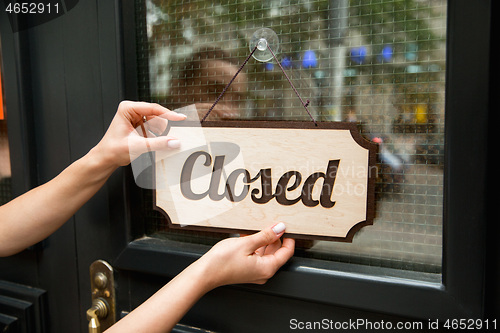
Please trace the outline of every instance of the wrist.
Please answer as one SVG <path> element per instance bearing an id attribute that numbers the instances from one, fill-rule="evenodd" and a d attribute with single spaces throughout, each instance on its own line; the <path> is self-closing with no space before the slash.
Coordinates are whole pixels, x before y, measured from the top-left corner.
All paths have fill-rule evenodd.
<path id="1" fill-rule="evenodd" d="M 82 159 L 86 164 L 90 172 L 95 176 L 99 178 L 108 178 L 119 166 L 114 161 L 112 157 L 108 156 L 102 152 L 99 146 L 96 146 L 90 150 Z"/>
<path id="2" fill-rule="evenodd" d="M 204 294 L 222 285 L 217 279 L 217 272 L 212 271 L 213 266 L 210 261 L 205 258 L 206 257 L 202 257 L 185 269 L 191 273 L 193 277 L 193 281 L 196 281 L 201 293 Z"/>

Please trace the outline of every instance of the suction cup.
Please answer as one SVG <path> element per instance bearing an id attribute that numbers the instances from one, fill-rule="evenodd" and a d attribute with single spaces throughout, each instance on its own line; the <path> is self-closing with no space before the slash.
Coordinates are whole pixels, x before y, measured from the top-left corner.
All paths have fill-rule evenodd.
<path id="1" fill-rule="evenodd" d="M 266 28 L 259 29 L 253 34 L 249 44 L 249 48 L 251 52 L 257 45 L 257 48 L 253 54 L 253 58 L 261 62 L 267 62 L 273 59 L 273 55 L 269 49 L 270 47 L 272 51 L 276 56 L 279 48 L 279 39 L 276 33 L 272 29 Z"/>

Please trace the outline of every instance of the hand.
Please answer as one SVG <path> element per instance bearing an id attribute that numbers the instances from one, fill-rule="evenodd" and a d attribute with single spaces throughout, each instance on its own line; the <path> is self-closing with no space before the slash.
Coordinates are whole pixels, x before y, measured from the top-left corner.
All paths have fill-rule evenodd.
<path id="1" fill-rule="evenodd" d="M 170 332 L 175 325 L 196 302 L 207 292 L 219 286 L 230 284 L 245 283 L 264 283 L 294 254 L 294 239 L 285 239 L 281 245 L 280 238 L 284 234 L 285 226 L 282 222 L 274 226 L 252 235 L 244 237 L 226 239 L 218 243 L 203 256 L 188 267 L 141 305 L 110 328 L 108 332 L 136 332 L 140 331 L 155 332 Z"/>
<path id="2" fill-rule="evenodd" d="M 143 153 L 149 150 L 154 151 L 167 148 L 178 148 L 180 144 L 179 140 L 171 136 L 151 137 L 151 135 L 144 136 L 141 129 L 145 117 L 149 124 L 153 125 L 156 133 L 161 133 L 166 127 L 168 120 L 177 121 L 184 120 L 186 116 L 169 110 L 158 104 L 140 102 L 122 101 L 119 106 L 116 114 L 103 138 L 94 149 L 98 152 L 103 160 L 111 166 L 117 167 L 126 165 Z"/>
<path id="3" fill-rule="evenodd" d="M 279 223 L 274 226 L 263 230 L 258 233 L 245 237 L 225 239 L 218 243 L 200 259 L 200 263 L 206 263 L 208 272 L 205 277 L 210 280 L 211 288 L 229 284 L 250 283 L 263 284 L 276 273 L 279 268 L 291 258 L 294 252 L 295 240 L 286 237 L 281 245 L 280 237 L 284 234 L 285 226 L 283 223 Z"/>

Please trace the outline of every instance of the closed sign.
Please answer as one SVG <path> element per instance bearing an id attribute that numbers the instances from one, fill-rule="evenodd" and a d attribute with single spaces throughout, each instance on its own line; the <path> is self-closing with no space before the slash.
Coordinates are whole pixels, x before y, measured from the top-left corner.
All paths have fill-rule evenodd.
<path id="1" fill-rule="evenodd" d="M 344 123 L 319 123 L 317 127 L 308 122 L 294 122 L 210 121 L 201 125 L 188 122 L 175 123 L 168 134 L 181 139 L 182 149 L 155 153 L 155 205 L 167 218 L 172 227 L 234 232 L 258 231 L 275 222 L 284 221 L 287 226 L 287 235 L 291 237 L 339 240 L 351 240 L 356 230 L 374 221 L 374 180 L 376 176 L 375 157 L 377 145 L 364 139 L 357 131 L 354 124 Z"/>

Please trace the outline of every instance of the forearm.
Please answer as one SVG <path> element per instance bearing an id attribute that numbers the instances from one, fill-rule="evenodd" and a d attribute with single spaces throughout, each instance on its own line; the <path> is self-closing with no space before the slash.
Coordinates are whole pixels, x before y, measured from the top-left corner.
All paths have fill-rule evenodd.
<path id="1" fill-rule="evenodd" d="M 152 333 L 159 332 L 169 332 L 193 305 L 206 293 L 215 286 L 208 282 L 207 270 L 203 261 L 197 261 L 187 268 L 168 283 L 142 304 L 110 328 L 106 333 L 118 332 L 122 333 L 131 332 L 137 333 L 142 332 Z"/>
<path id="2" fill-rule="evenodd" d="M 0 256 L 7 256 L 18 252 L 46 238 L 63 224 L 86 202 L 99 190 L 116 168 L 100 157 L 93 148 L 89 153 L 69 166 L 56 177 L 50 181 L 16 198 L 0 208 Z"/>
<path id="3" fill-rule="evenodd" d="M 97 192 L 116 168 L 129 164 L 133 159 L 150 149 L 157 150 L 168 148 L 178 148 L 179 142 L 170 136 L 150 138 L 141 137 L 136 131 L 136 127 L 144 123 L 144 119 L 162 119 L 155 123 L 161 133 L 165 128 L 168 120 L 177 121 L 184 120 L 187 116 L 170 111 L 157 104 L 124 101 L 120 104 L 117 112 L 107 132 L 97 146 L 92 149 L 89 153 L 71 165 L 55 178 L 49 182 L 23 195 L 0 207 L 0 257 L 16 253 L 31 245 L 47 237 L 64 223 L 88 200 Z"/>

